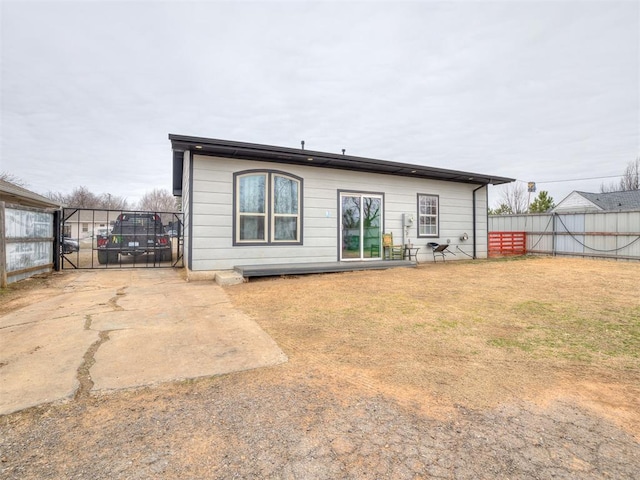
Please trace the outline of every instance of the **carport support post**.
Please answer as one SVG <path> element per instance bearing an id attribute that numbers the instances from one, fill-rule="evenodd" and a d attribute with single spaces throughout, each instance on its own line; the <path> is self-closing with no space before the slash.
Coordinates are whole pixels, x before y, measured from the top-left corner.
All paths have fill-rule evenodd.
<path id="1" fill-rule="evenodd" d="M 6 242 L 5 219 L 5 202 L 0 201 L 0 288 L 7 288 L 6 258 Z"/>

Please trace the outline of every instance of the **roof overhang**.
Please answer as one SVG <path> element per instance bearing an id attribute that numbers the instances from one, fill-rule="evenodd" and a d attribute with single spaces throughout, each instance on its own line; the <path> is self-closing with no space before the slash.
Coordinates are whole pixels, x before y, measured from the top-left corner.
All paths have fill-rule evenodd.
<path id="1" fill-rule="evenodd" d="M 183 152 L 188 151 L 194 154 L 296 165 L 374 173 L 479 185 L 498 185 L 516 181 L 511 178 L 453 170 L 346 155 L 291 148 L 215 139 L 169 134 L 174 154 L 173 163 L 174 168 L 173 183 L 174 195 L 181 194 Z"/>
<path id="2" fill-rule="evenodd" d="M 9 204 L 42 209 L 58 209 L 62 207 L 59 203 L 19 186 L 3 180 L 0 180 L 0 201 L 3 201 Z"/>

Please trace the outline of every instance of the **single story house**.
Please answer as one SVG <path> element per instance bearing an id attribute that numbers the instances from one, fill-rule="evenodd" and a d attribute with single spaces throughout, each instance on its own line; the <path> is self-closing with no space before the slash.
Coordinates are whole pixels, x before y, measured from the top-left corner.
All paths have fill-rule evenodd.
<path id="1" fill-rule="evenodd" d="M 78 239 L 79 241 L 92 239 L 97 235 L 109 233 L 117 217 L 120 212 L 111 212 L 106 210 L 88 209 L 75 209 L 71 208 L 64 211 L 64 227 L 63 236 Z"/>
<path id="2" fill-rule="evenodd" d="M 184 255 L 188 272 L 213 273 L 253 265 L 322 264 L 335 263 L 353 267 L 364 262 L 383 261 L 386 252 L 382 242 L 382 233 L 392 233 L 394 244 L 413 244 L 420 262 L 434 259 L 428 243 L 448 243 L 454 258 L 485 258 L 487 254 L 487 186 L 513 182 L 510 178 L 367 158 L 307 150 L 303 148 L 291 148 L 170 134 L 173 156 L 173 194 L 181 197 L 184 216 Z"/>
<path id="3" fill-rule="evenodd" d="M 618 211 L 640 210 L 640 190 L 632 190 L 630 191 L 625 191 L 601 193 L 593 193 L 578 191 L 573 191 L 552 210 L 557 213 L 575 213 Z"/>

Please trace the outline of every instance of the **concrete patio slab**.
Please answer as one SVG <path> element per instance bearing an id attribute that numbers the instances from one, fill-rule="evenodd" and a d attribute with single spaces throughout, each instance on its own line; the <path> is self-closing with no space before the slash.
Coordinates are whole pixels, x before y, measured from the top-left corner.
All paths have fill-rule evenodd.
<path id="1" fill-rule="evenodd" d="M 233 308 L 224 290 L 213 282 L 185 282 L 178 271 L 170 269 L 78 271 L 64 273 L 65 281 L 60 283 L 47 299 L 0 317 L 0 414 L 5 414 L 43 403 L 66 399 L 81 393 L 131 388 L 162 382 L 221 374 L 279 364 L 288 359 L 271 338 L 250 318 Z"/>

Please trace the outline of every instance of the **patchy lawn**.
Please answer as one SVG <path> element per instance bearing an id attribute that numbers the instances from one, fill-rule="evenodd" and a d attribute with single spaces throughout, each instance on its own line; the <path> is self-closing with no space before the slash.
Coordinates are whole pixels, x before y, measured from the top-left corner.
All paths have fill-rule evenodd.
<path id="1" fill-rule="evenodd" d="M 543 403 L 562 397 L 572 397 L 640 436 L 640 264 L 559 258 L 531 258 L 474 262 L 451 262 L 421 265 L 417 268 L 253 280 L 227 289 L 235 305 L 252 315 L 289 355 L 292 364 L 311 365 L 329 378 L 347 378 L 356 386 L 394 396 L 398 400 L 434 412 L 460 405 L 470 408 L 486 408 L 517 398 Z"/>
<path id="2" fill-rule="evenodd" d="M 435 478 L 536 478 L 637 479 L 640 442 L 639 292 L 640 264 L 553 258 L 427 264 L 411 269 L 267 279 L 224 289 L 237 307 L 251 314 L 288 354 L 291 361 L 277 366 L 224 375 L 162 384 L 141 389 L 78 397 L 62 403 L 47 404 L 0 417 L 0 477 L 13 480 L 38 480 L 50 478 L 137 479 L 231 478 L 400 479 Z M 1 292 L 0 312 L 4 314 L 59 294 L 82 274 L 75 272 L 27 281 Z M 222 314 L 212 297 L 202 296 L 202 314 Z"/>

